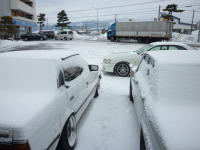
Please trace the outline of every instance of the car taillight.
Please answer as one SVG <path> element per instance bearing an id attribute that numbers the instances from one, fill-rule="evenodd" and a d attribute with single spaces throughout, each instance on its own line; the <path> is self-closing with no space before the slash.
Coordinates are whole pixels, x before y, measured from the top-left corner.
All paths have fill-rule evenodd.
<path id="1" fill-rule="evenodd" d="M 0 150 L 31 150 L 29 145 L 27 141 L 26 143 L 19 143 L 5 144 L 0 143 Z"/>

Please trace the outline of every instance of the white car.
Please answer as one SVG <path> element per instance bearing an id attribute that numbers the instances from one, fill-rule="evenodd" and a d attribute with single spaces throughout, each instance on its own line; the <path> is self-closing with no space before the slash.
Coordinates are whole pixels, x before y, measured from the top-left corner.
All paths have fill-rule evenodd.
<path id="1" fill-rule="evenodd" d="M 1 95 L 0 102 L 0 149 L 19 150 L 44 150 L 67 149 L 72 150 L 76 141 L 76 125 L 83 113 L 86 109 L 93 98 L 98 96 L 98 92 L 100 81 L 100 75 L 97 65 L 88 65 L 84 59 L 80 55 L 68 53 L 65 51 L 47 51 L 43 50 L 37 51 L 21 51 L 2 53 L 0 56 L 0 91 Z"/>
<path id="2" fill-rule="evenodd" d="M 193 49 L 193 48 L 186 44 L 179 42 L 153 42 L 155 43 L 150 43 L 150 44 L 143 47 L 135 51 L 128 52 L 114 53 L 105 57 L 103 60 L 102 67 L 102 71 L 105 72 L 109 72 L 114 73 L 119 76 L 123 76 L 124 77 L 129 75 L 130 71 L 129 63 L 130 64 L 134 64 L 132 65 L 137 66 L 139 63 L 143 53 L 147 51 L 151 51 L 170 50 L 184 50 Z"/>
<path id="3" fill-rule="evenodd" d="M 138 122 L 141 127 L 141 149 L 154 150 L 200 150 L 200 116 L 199 118 L 200 110 L 200 51 L 191 50 L 189 51 L 171 51 L 149 52 L 145 53 L 138 67 L 133 67 L 131 72 L 130 87 L 130 98 L 134 103 Z"/>
<path id="4" fill-rule="evenodd" d="M 72 40 L 74 39 L 74 35 L 72 30 L 68 30 L 64 31 L 58 32 L 56 36 L 55 37 L 56 40 L 69 40 L 67 39 Z"/>

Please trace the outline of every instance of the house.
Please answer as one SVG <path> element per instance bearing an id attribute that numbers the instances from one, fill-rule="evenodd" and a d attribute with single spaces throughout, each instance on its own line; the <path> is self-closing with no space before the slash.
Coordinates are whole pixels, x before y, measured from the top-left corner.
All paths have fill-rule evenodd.
<path id="1" fill-rule="evenodd" d="M 173 27 L 173 32 L 184 33 L 185 34 L 189 34 L 191 30 L 191 24 L 189 23 L 184 23 L 180 21 L 180 18 L 176 17 L 174 17 L 174 21 L 175 23 Z M 197 25 L 193 24 L 192 28 L 192 32 L 193 31 L 197 29 Z"/>

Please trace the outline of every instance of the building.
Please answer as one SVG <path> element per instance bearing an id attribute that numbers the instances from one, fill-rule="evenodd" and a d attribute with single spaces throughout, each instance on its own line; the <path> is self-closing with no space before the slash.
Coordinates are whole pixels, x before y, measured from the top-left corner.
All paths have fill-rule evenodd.
<path id="1" fill-rule="evenodd" d="M 174 19 L 175 24 L 174 24 L 173 28 L 173 32 L 183 33 L 186 34 L 190 34 L 191 28 L 191 24 L 187 23 L 184 23 L 179 20 L 181 19 L 177 17 L 173 17 Z M 192 30 L 193 31 L 197 29 L 197 25 L 194 25 L 193 23 Z"/>
<path id="2" fill-rule="evenodd" d="M 21 35 L 30 32 L 32 32 L 32 28 L 37 26 L 36 21 L 36 13 L 35 4 L 35 0 L 0 0 L 0 17 L 5 16 L 11 16 L 15 25 L 17 28 L 17 32 L 15 36 L 15 38 L 20 38 Z"/>

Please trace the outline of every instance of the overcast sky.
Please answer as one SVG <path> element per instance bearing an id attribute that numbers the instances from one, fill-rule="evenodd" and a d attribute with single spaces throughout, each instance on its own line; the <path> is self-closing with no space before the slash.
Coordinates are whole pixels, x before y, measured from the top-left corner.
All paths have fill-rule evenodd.
<path id="1" fill-rule="evenodd" d="M 182 9 L 186 11 L 179 13 L 174 13 L 174 15 L 181 18 L 181 22 L 191 23 L 192 19 L 193 10 L 195 10 L 194 17 L 194 23 L 200 20 L 200 0 L 138 0 L 99 0 L 35 0 L 36 6 L 36 11 L 37 15 L 40 13 L 45 13 L 48 20 L 49 24 L 56 24 L 57 20 L 57 13 L 61 11 L 61 10 L 65 10 L 69 18 L 70 22 L 84 21 L 91 20 L 96 20 L 97 16 L 97 9 L 98 13 L 99 21 L 109 20 L 114 23 L 115 13 L 118 21 L 128 21 L 128 19 L 132 19 L 135 21 L 149 21 L 159 17 L 158 16 L 159 4 L 161 7 L 161 12 L 169 4 L 178 4 L 178 9 Z"/>

